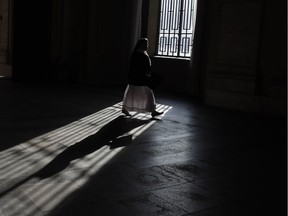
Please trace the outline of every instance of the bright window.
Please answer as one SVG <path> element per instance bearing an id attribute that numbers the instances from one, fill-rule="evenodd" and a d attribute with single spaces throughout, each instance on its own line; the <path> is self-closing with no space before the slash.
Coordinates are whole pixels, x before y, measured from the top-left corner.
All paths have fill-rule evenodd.
<path id="1" fill-rule="evenodd" d="M 158 42 L 157 55 L 164 56 L 175 57 L 190 58 L 193 44 L 194 31 L 196 16 L 196 8 L 197 0 L 161 0 L 158 35 Z"/>

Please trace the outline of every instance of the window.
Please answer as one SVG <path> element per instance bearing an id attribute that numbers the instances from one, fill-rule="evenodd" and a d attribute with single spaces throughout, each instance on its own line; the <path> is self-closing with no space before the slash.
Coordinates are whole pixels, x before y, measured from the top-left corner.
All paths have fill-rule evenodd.
<path id="1" fill-rule="evenodd" d="M 175 57 L 190 58 L 192 49 L 195 23 L 196 17 L 196 8 L 197 0 L 161 0 L 160 12 L 159 21 L 159 26 L 157 55 L 164 56 Z"/>

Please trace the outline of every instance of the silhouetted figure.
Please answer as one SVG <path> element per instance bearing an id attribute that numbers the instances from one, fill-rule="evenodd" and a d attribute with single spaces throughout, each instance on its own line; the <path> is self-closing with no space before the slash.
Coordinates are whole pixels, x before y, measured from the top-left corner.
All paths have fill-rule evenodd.
<path id="1" fill-rule="evenodd" d="M 164 113 L 156 111 L 156 105 L 155 98 L 152 88 L 148 87 L 151 74 L 151 61 L 147 51 L 149 43 L 147 38 L 140 38 L 137 43 L 135 47 L 131 56 L 130 63 L 128 78 L 128 84 L 124 94 L 122 111 L 126 116 L 130 116 L 129 111 L 144 112 L 151 112 L 152 117 L 155 117 Z"/>

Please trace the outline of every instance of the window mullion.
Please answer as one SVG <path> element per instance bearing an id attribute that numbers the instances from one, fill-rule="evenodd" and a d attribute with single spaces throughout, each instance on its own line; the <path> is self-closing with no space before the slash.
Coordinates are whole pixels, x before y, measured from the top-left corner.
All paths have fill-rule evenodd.
<path id="1" fill-rule="evenodd" d="M 168 56 L 171 48 L 171 46 L 172 44 L 170 36 L 171 34 L 171 13 L 172 5 L 171 7 L 172 3 L 172 0 L 168 0 L 168 4 L 167 9 L 169 11 L 167 11 L 169 19 L 168 24 L 168 41 L 167 39 L 168 43 L 167 41 L 168 45 L 167 43 L 168 48 L 167 50 L 167 54 Z"/>
<path id="2" fill-rule="evenodd" d="M 179 25 L 178 40 L 178 47 L 177 54 L 178 58 L 180 56 L 181 44 L 181 37 L 182 31 L 183 15 L 183 0 L 180 1 L 179 10 L 179 14 L 180 18 Z"/>

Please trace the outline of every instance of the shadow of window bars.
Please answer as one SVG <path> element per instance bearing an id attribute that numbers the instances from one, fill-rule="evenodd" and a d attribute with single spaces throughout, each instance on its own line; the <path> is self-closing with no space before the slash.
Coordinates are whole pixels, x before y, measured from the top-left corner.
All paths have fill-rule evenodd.
<path id="1" fill-rule="evenodd" d="M 37 215 L 37 211 L 50 211 L 71 193 L 78 189 L 88 181 L 90 177 L 94 175 L 111 159 L 125 148 L 125 146 L 113 149 L 106 145 L 101 146 L 96 150 L 74 160 L 69 161 L 69 165 L 59 172 L 46 178 L 36 178 L 36 173 L 56 158 L 67 149 L 84 140 L 88 137 L 100 131 L 110 122 L 121 116 L 122 102 L 119 103 L 83 118 L 50 132 L 27 141 L 7 150 L 0 152 L 0 174 L 1 178 L 0 199 L 6 200 L 0 209 L 7 216 L 21 212 L 21 215 Z M 133 140 L 135 139 L 157 121 L 150 118 L 150 113 L 132 113 L 132 119 L 147 120 L 145 123 L 119 136 L 131 135 Z M 157 110 L 165 112 L 159 119 L 160 119 L 173 107 L 157 104 Z M 20 190 L 21 192 L 15 194 L 11 192 Z"/>

